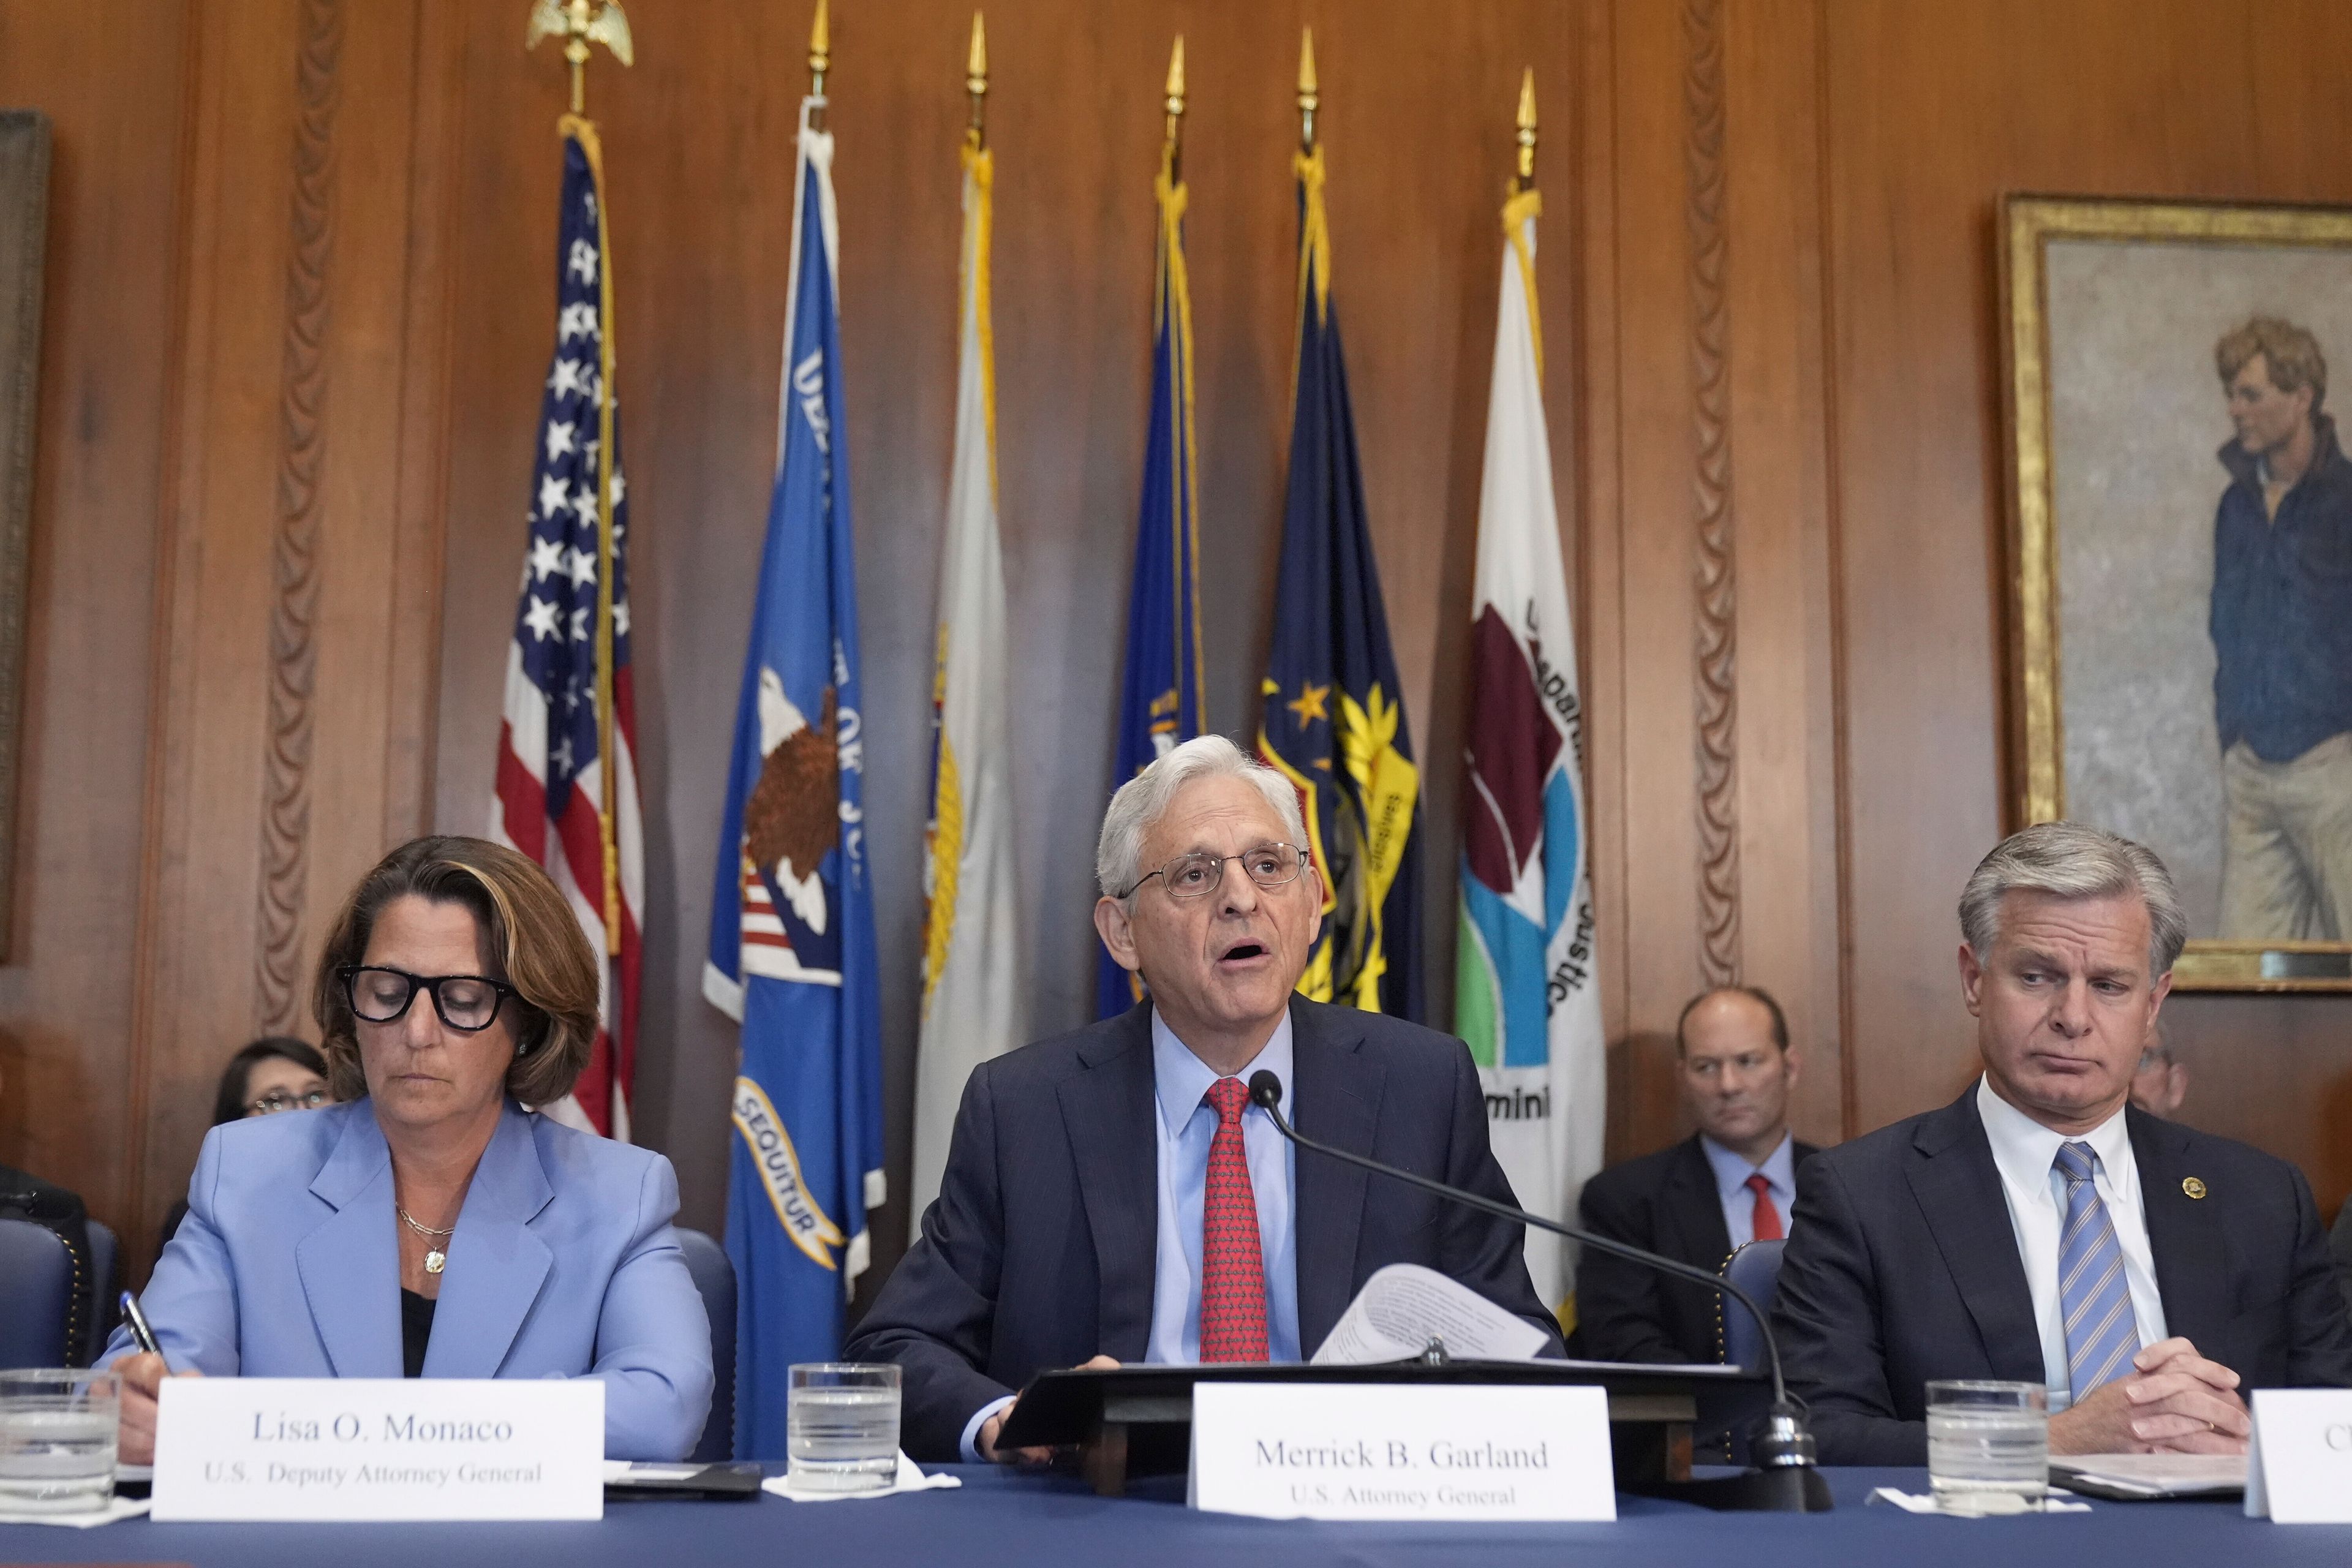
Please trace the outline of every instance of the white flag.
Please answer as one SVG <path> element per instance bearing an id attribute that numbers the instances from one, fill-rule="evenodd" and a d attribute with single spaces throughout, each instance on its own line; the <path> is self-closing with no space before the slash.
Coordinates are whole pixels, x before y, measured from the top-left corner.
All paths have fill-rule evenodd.
<path id="1" fill-rule="evenodd" d="M 1605 1107 L 1604 1046 L 1597 982 L 1581 769 L 1582 714 L 1540 387 L 1540 333 L 1532 268 L 1538 197 L 1528 190 L 1507 201 L 1496 342 L 1484 463 L 1475 581 L 1455 1022 L 1481 1069 L 1495 1153 L 1524 1207 L 1572 1224 L 1580 1187 L 1601 1164 Z M 1530 1231 L 1526 1253 L 1537 1290 L 1557 1308 L 1572 1298 L 1573 1270 L 1558 1237 Z"/>
<path id="2" fill-rule="evenodd" d="M 938 1194 L 956 1111 L 972 1068 L 1022 1043 L 1024 1025 L 1013 847 L 1005 593 L 995 506 L 993 374 L 990 273 L 992 166 L 990 152 L 967 146 L 964 158 L 960 369 L 955 440 L 942 557 L 934 710 L 933 804 L 926 871 L 924 991 L 915 1094 L 910 1234 L 919 1235 L 922 1213 Z"/>

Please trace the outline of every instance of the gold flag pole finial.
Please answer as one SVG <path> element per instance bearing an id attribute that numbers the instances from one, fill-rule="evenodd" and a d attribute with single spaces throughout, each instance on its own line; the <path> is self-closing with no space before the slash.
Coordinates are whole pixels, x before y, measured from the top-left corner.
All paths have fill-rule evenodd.
<path id="1" fill-rule="evenodd" d="M 1314 121 L 1319 100 L 1312 40 L 1312 30 L 1310 26 L 1302 28 L 1302 47 L 1297 83 L 1297 103 L 1301 117 L 1301 151 L 1312 153 L 1315 143 Z"/>
<path id="2" fill-rule="evenodd" d="M 810 97 L 814 100 L 810 115 L 811 129 L 821 131 L 824 128 L 825 82 L 830 58 L 827 0 L 818 0 L 812 28 L 808 61 L 811 73 Z"/>
<path id="3" fill-rule="evenodd" d="M 970 99 L 970 118 L 966 140 L 975 150 L 984 145 L 984 101 L 988 88 L 988 71 L 983 15 L 976 9 L 972 20 L 967 64 L 967 89 Z"/>
<path id="4" fill-rule="evenodd" d="M 603 43 L 624 68 L 633 65 L 633 43 L 627 18 L 618 0 L 535 0 L 528 21 L 524 47 L 528 52 L 546 37 L 556 37 L 565 39 L 563 54 L 571 71 L 571 110 L 574 115 L 584 115 L 584 78 L 593 43 Z"/>
<path id="5" fill-rule="evenodd" d="M 1164 131 L 1165 155 L 1171 186 L 1177 182 L 1181 142 L 1181 132 L 1186 97 L 1183 36 L 1180 33 L 1174 39 L 1165 86 L 1164 103 L 1165 113 Z"/>
<path id="6" fill-rule="evenodd" d="M 1524 70 L 1517 114 L 1517 151 L 1515 191 L 1532 189 L 1535 183 L 1535 158 L 1538 141 L 1538 124 L 1532 68 Z"/>

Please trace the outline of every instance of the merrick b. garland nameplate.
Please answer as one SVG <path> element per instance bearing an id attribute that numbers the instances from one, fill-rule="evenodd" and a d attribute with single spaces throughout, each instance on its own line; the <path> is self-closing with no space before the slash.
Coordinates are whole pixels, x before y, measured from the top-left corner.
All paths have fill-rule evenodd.
<path id="1" fill-rule="evenodd" d="M 173 1378 L 161 1385 L 152 1513 L 159 1521 L 407 1521 L 594 1520 L 602 1518 L 604 1384 L 597 1380 L 444 1380 Z"/>
<path id="2" fill-rule="evenodd" d="M 1190 1503 L 1200 1510 L 1263 1517 L 1370 1520 L 1614 1521 L 1616 1515 L 1605 1392 L 1593 1386 L 1486 1387 L 1473 1385 L 1257 1384 L 1202 1382 L 1193 1388 Z"/>

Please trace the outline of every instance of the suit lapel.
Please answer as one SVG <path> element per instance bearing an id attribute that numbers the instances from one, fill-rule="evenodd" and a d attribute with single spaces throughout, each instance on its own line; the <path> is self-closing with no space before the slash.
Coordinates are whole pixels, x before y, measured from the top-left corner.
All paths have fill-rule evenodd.
<path id="1" fill-rule="evenodd" d="M 2199 1194 L 2207 1192 L 2199 1172 L 2189 1163 L 2189 1138 L 2182 1129 L 2131 1108 L 2126 1113 L 2137 1173 L 2141 1203 L 2168 1335 L 2187 1337 L 2200 1346 L 2220 1343 L 2221 1331 L 2231 1319 L 2231 1283 L 2221 1208 L 2208 1198 L 2190 1198 L 2183 1184 L 2196 1177 Z"/>
<path id="2" fill-rule="evenodd" d="M 296 1260 L 307 1303 L 334 1376 L 397 1378 L 402 1375 L 398 1267 L 389 1151 L 368 1101 L 362 1100 L 342 1111 L 342 1133 L 309 1189 L 336 1211 L 296 1245 Z"/>
<path id="3" fill-rule="evenodd" d="M 1958 1101 L 1927 1118 L 1914 1132 L 1912 1156 L 1904 1163 L 1908 1183 L 1964 1304 L 1974 1321 L 1995 1378 L 2040 1382 L 2044 1373 L 2034 1312 L 1998 1170 L 1973 1100 L 1973 1085 Z"/>
<path id="4" fill-rule="evenodd" d="M 1326 1158 L 1299 1153 L 1293 1162 L 1296 1286 L 1301 1354 L 1311 1356 L 1342 1315 L 1356 1288 L 1356 1264 L 1368 1180 L 1365 1171 Z M 1293 1112 L 1301 1134 L 1365 1156 L 1375 1155 L 1374 1138 L 1385 1073 L 1381 1064 L 1360 1054 L 1361 1033 L 1350 1010 L 1292 1001 L 1294 1077 Z"/>
<path id="5" fill-rule="evenodd" d="M 1709 1269 L 1717 1269 L 1732 1249 L 1713 1168 L 1696 1134 L 1681 1145 L 1663 1196 L 1666 1219 L 1683 1246 L 1674 1251 L 1685 1261 Z"/>
<path id="6" fill-rule="evenodd" d="M 541 1163 L 528 1115 L 509 1103 L 478 1165 L 452 1235 L 424 1373 L 432 1377 L 488 1378 L 497 1375 L 552 1265 L 551 1248 L 527 1227 L 554 1195 Z"/>
<path id="7" fill-rule="evenodd" d="M 1157 1137 L 1151 1120 L 1156 1113 L 1149 1004 L 1139 1004 L 1103 1037 L 1080 1048 L 1083 1069 L 1060 1082 L 1057 1092 L 1096 1255 L 1099 1279 L 1098 1325 L 1099 1351 L 1122 1362 L 1140 1362 L 1148 1350 L 1155 1281 L 1158 1213 Z"/>

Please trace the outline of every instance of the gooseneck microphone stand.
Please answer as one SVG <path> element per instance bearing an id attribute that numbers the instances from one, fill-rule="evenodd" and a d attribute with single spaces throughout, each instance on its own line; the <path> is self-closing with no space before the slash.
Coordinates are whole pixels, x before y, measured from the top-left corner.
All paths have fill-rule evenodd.
<path id="1" fill-rule="evenodd" d="M 1522 1209 L 1304 1136 L 1286 1121 L 1279 1108 L 1284 1086 L 1274 1071 L 1260 1069 L 1249 1079 L 1249 1096 L 1286 1140 L 1300 1148 L 1408 1184 L 1483 1212 L 1549 1231 L 1594 1248 L 1705 1286 L 1735 1299 L 1755 1317 L 1766 1352 L 1773 1401 L 1749 1436 L 1749 1450 L 1756 1466 L 1734 1477 L 1675 1484 L 1671 1495 L 1721 1510 L 1828 1511 L 1834 1508 L 1827 1483 L 1815 1465 L 1815 1443 L 1805 1424 L 1804 1407 L 1787 1394 L 1779 1349 L 1768 1316 L 1744 1289 L 1717 1275 L 1647 1250 L 1566 1226 Z"/>

